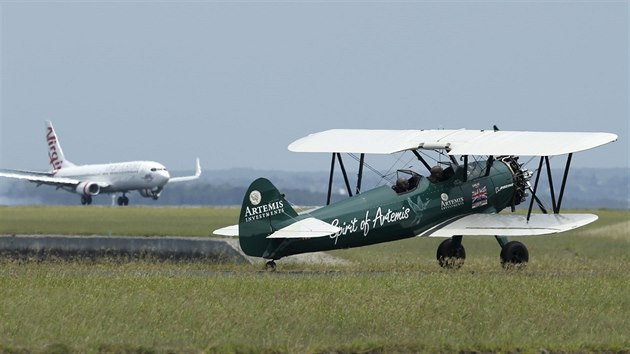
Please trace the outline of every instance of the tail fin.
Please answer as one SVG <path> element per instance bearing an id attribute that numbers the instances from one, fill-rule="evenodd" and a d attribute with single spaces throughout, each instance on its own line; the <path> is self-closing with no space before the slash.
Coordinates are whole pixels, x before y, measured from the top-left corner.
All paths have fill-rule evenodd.
<path id="1" fill-rule="evenodd" d="M 242 205 L 239 222 L 239 240 L 242 250 L 248 255 L 270 259 L 274 259 L 273 252 L 282 240 L 266 238 L 277 230 L 292 223 L 297 214 L 284 197 L 270 181 L 264 178 L 259 178 L 252 183 L 245 194 Z"/>
<path id="2" fill-rule="evenodd" d="M 70 167 L 75 165 L 65 159 L 62 149 L 54 129 L 51 121 L 46 121 L 46 140 L 48 148 L 48 152 L 49 162 L 55 171 L 59 170 L 65 167 Z"/>

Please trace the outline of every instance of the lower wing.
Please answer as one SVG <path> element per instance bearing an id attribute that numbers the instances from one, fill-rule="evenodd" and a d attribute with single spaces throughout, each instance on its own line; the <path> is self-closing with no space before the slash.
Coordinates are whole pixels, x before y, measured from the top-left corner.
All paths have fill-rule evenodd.
<path id="1" fill-rule="evenodd" d="M 424 237 L 450 237 L 456 235 L 466 236 L 481 235 L 526 236 L 531 236 L 558 233 L 567 231 L 592 223 L 598 219 L 597 215 L 589 214 L 532 214 L 528 222 L 526 215 L 502 214 L 473 214 L 458 218 L 454 218 L 437 225 L 430 229 L 418 235 Z"/>

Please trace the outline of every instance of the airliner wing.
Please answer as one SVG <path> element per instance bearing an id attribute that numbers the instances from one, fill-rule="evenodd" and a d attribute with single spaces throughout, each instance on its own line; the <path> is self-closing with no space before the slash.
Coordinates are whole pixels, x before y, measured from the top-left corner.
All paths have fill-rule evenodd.
<path id="1" fill-rule="evenodd" d="M 61 177 L 56 177 L 48 173 L 37 172 L 33 173 L 25 173 L 21 171 L 4 172 L 0 171 L 0 177 L 19 179 L 35 183 L 39 185 L 44 184 L 59 187 L 70 187 L 74 188 L 85 181 L 71 178 Z M 99 186 L 103 193 L 109 191 L 107 190 L 111 185 L 108 183 L 100 182 L 96 182 Z"/>
<path id="2" fill-rule="evenodd" d="M 201 175 L 202 171 L 201 170 L 199 158 L 197 158 L 196 161 L 196 170 L 195 174 L 191 176 L 177 177 L 171 178 L 169 179 L 169 183 L 173 183 L 189 181 L 198 179 Z"/>
<path id="3" fill-rule="evenodd" d="M 17 171 L 15 172 L 0 172 L 0 177 L 12 178 L 17 179 L 25 180 L 36 183 L 40 184 L 44 184 L 62 186 L 75 186 L 82 182 L 82 181 L 76 179 L 60 177 L 55 177 L 49 174 L 45 173 L 22 173 Z"/>
<path id="4" fill-rule="evenodd" d="M 458 218 L 454 218 L 444 222 L 422 233 L 417 236 L 432 237 L 450 237 L 456 235 L 466 236 L 485 235 L 520 236 L 531 236 L 558 233 L 571 230 L 588 224 L 597 220 L 598 216 L 591 214 L 532 214 L 528 223 L 526 215 L 514 214 L 473 214 Z"/>

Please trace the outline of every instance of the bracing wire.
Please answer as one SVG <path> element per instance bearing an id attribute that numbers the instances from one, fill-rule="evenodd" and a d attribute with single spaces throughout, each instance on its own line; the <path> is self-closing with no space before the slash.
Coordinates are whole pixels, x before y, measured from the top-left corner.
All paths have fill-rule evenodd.
<path id="1" fill-rule="evenodd" d="M 375 186 L 378 186 L 381 181 L 384 181 L 389 182 L 388 177 L 394 174 L 392 170 L 395 166 L 399 164 L 399 162 L 404 154 L 404 153 L 399 155 L 399 156 L 389 169 L 384 173 L 382 173 L 375 168 L 364 161 L 364 166 L 368 168 L 368 169 L 376 174 L 379 178 Z M 360 163 L 360 159 L 355 155 L 351 153 L 347 154 Z"/>

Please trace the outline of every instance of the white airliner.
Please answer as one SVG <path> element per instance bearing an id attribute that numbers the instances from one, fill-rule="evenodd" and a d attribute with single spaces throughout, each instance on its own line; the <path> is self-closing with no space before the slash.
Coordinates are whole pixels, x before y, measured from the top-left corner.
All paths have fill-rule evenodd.
<path id="1" fill-rule="evenodd" d="M 192 176 L 179 177 L 171 178 L 169 173 L 165 166 L 157 162 L 149 161 L 136 161 L 104 164 L 76 165 L 67 160 L 64 155 L 51 121 L 46 121 L 46 138 L 49 161 L 53 169 L 49 172 L 43 172 L 19 170 L 6 170 L 0 171 L 0 177 L 6 177 L 27 180 L 34 183 L 50 185 L 81 195 L 81 205 L 92 204 L 92 197 L 104 193 L 123 193 L 117 200 L 118 205 L 128 205 L 129 200 L 125 193 L 136 190 L 144 197 L 157 200 L 164 187 L 168 183 L 189 181 L 198 179 L 201 174 L 199 159 L 196 160 L 196 173 Z"/>

